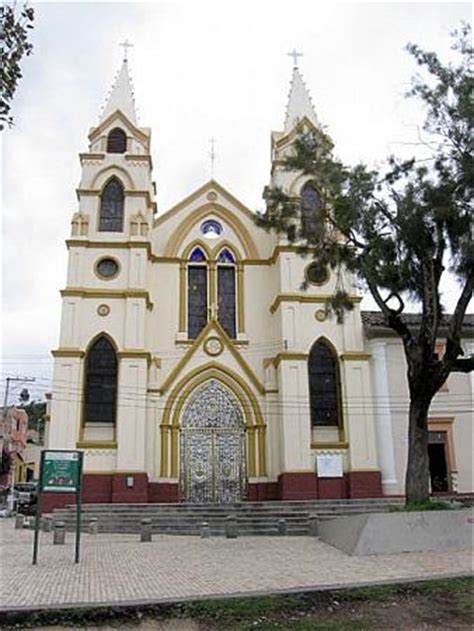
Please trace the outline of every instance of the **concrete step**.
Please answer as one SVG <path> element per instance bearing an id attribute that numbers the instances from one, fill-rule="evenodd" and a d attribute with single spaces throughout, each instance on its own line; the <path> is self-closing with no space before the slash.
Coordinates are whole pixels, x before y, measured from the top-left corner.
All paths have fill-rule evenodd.
<path id="1" fill-rule="evenodd" d="M 326 500 L 286 502 L 262 502 L 221 505 L 213 504 L 91 504 L 83 505 L 82 520 L 82 529 L 87 530 L 89 521 L 93 518 L 98 520 L 99 532 L 114 533 L 139 533 L 141 519 L 148 518 L 152 520 L 152 532 L 157 533 L 180 535 L 199 535 L 201 524 L 207 521 L 212 535 L 221 535 L 225 533 L 226 518 L 231 515 L 236 518 L 240 535 L 278 535 L 278 520 L 285 519 L 288 535 L 307 535 L 310 517 L 319 516 L 323 517 L 387 511 L 391 506 L 400 503 L 382 499 L 366 500 Z M 53 511 L 53 519 L 65 521 L 68 530 L 74 530 L 76 507 L 71 506 Z"/>

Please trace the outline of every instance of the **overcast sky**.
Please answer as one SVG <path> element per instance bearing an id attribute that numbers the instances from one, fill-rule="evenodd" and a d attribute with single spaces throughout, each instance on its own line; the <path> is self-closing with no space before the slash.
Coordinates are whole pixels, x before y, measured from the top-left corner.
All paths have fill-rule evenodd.
<path id="1" fill-rule="evenodd" d="M 286 54 L 295 47 L 304 54 L 299 63 L 319 117 L 335 141 L 337 154 L 350 164 L 360 160 L 377 165 L 390 153 L 411 153 L 422 114 L 416 105 L 403 99 L 416 65 L 404 49 L 408 41 L 436 51 L 444 60 L 451 57 L 449 32 L 471 18 L 469 3 L 344 3 L 289 0 L 281 1 L 175 1 L 149 3 L 35 3 L 34 54 L 23 62 L 23 76 L 13 104 L 15 127 L 3 133 L 3 333 L 4 377 L 24 373 L 37 377 L 36 396 L 48 390 L 51 368 L 50 350 L 58 345 L 60 310 L 59 289 L 65 286 L 67 253 L 64 241 L 69 235 L 71 215 L 77 208 L 75 190 L 80 178 L 79 153 L 87 150 L 87 132 L 96 123 L 123 56 L 117 44 L 127 38 L 135 45 L 129 54 L 140 125 L 152 128 L 152 153 L 160 214 L 205 182 L 210 177 L 209 140 L 215 136 L 217 157 L 214 177 L 251 209 L 262 209 L 262 191 L 270 172 L 270 131 L 282 129 L 293 62 Z M 448 308 L 455 297 L 455 287 L 446 297 Z"/>

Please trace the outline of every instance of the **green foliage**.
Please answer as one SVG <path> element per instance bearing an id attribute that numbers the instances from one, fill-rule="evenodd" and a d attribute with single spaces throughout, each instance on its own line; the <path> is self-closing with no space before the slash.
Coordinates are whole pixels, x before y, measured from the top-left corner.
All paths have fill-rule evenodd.
<path id="1" fill-rule="evenodd" d="M 399 511 L 404 512 L 425 511 L 438 510 L 452 510 L 454 507 L 449 503 L 444 501 L 436 500 L 425 500 L 421 501 L 410 501 L 402 506 L 392 507 L 389 512 L 395 512 Z"/>
<path id="2" fill-rule="evenodd" d="M 421 511 L 444 510 L 452 510 L 453 507 L 449 503 L 437 500 L 429 500 L 427 501 L 415 501 L 409 502 L 405 505 L 404 510 L 409 512 L 412 511 Z"/>
<path id="3" fill-rule="evenodd" d="M 20 64 L 24 56 L 29 56 L 32 52 L 34 46 L 28 41 L 29 29 L 33 29 L 34 9 L 24 4 L 22 8 L 18 10 L 15 3 L 11 5 L 4 3 L 0 9 L 1 21 L 1 38 L 2 42 L 0 72 L 1 81 L 0 104 L 0 131 L 4 128 L 5 124 L 12 125 L 14 120 L 10 114 L 11 103 L 19 81 L 22 76 Z"/>
<path id="4" fill-rule="evenodd" d="M 43 418 L 46 412 L 46 402 L 42 401 L 32 401 L 25 405 L 19 406 L 24 410 L 25 410 L 28 416 L 28 429 L 33 429 L 39 432 L 43 431 L 42 424 Z"/>
<path id="5" fill-rule="evenodd" d="M 473 49 L 470 42 L 470 27 L 465 25 L 453 35 L 453 48 L 457 53 L 457 65 L 442 63 L 434 52 L 425 52 L 412 43 L 406 47 L 424 74 L 415 77 L 407 97 L 418 99 L 425 108 L 426 115 L 420 145 L 423 156 L 403 161 L 390 157 L 384 170 L 374 170 L 363 164 L 347 166 L 334 156 L 332 142 L 325 132 L 316 128 L 309 130 L 303 126 L 283 164 L 287 170 L 307 176 L 321 196 L 322 207 L 314 210 L 314 221 L 308 221 L 301 198 L 288 196 L 281 188 L 265 188 L 266 211 L 256 219 L 260 226 L 284 235 L 305 255 L 311 254 L 317 264 L 330 267 L 337 280 L 334 295 L 326 304 L 326 311 L 335 314 L 340 324 L 351 305 L 345 281 L 367 288 L 384 316 L 385 323 L 402 338 L 408 367 L 410 440 L 408 457 L 406 495 L 409 501 L 426 499 L 429 495 L 428 440 L 427 415 L 432 399 L 452 371 L 471 372 L 474 368 L 474 357 L 462 358 L 461 330 L 466 310 L 471 298 L 474 279 L 473 209 L 474 175 L 473 139 L 474 99 Z M 462 288 L 452 316 L 443 315 L 441 301 L 441 283 L 448 270 L 454 274 Z M 421 316 L 416 325 L 410 324 L 403 314 L 406 300 L 416 303 Z M 434 350 L 442 332 L 445 336 L 445 353 L 439 358 Z"/>
<path id="6" fill-rule="evenodd" d="M 454 47 L 461 55 L 459 66 L 443 65 L 433 52 L 425 52 L 411 43 L 407 48 L 428 75 L 426 80 L 416 76 L 408 96 L 420 99 L 427 109 L 424 129 L 430 136 L 423 144 L 429 155 L 420 162 L 414 159 L 402 162 L 391 156 L 386 172 L 374 171 L 363 164 L 347 167 L 333 155 L 333 143 L 322 130 L 301 133 L 293 145 L 293 154 L 285 160 L 285 168 L 311 177 L 319 191 L 323 202 L 323 209 L 316 218 L 315 229 L 310 233 L 305 232 L 300 216 L 300 200 L 285 194 L 281 189 L 267 187 L 264 192 L 266 210 L 257 220 L 261 226 L 287 235 L 290 242 L 299 244 L 317 260 L 333 269 L 347 268 L 372 292 L 379 303 L 387 306 L 395 319 L 403 309 L 405 297 L 417 301 L 424 307 L 427 289 L 435 293 L 431 307 L 439 317 L 441 313 L 439 285 L 448 258 L 453 272 L 462 280 L 471 279 L 474 260 L 474 248 L 471 231 L 474 164 L 472 140 L 474 76 L 472 70 L 473 51 L 469 43 L 470 28 L 465 25 L 455 37 Z"/>

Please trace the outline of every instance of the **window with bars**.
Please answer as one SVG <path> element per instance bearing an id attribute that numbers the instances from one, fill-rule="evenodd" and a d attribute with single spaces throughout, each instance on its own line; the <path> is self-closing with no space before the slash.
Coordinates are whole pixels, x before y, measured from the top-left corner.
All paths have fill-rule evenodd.
<path id="1" fill-rule="evenodd" d="M 341 410 L 339 376 L 338 360 L 337 356 L 330 346 L 320 339 L 313 346 L 309 354 L 308 367 L 311 420 L 312 426 L 339 426 L 341 422 Z"/>
<path id="2" fill-rule="evenodd" d="M 313 184 L 309 183 L 303 187 L 301 194 L 301 217 L 302 231 L 304 235 L 310 235 L 315 233 L 321 220 L 322 201 L 319 193 Z"/>
<path id="3" fill-rule="evenodd" d="M 99 231 L 121 232 L 123 228 L 124 202 L 124 188 L 120 181 L 116 178 L 112 178 L 105 186 L 101 195 L 100 206 L 100 210 Z"/>
<path id="4" fill-rule="evenodd" d="M 107 140 L 107 153 L 125 153 L 127 145 L 127 138 L 125 133 L 122 129 L 118 128 L 114 128 L 108 135 Z"/>
<path id="5" fill-rule="evenodd" d="M 84 424 L 101 422 L 106 423 L 115 423 L 116 415 L 117 382 L 118 368 L 117 356 L 114 347 L 105 336 L 100 336 L 88 351 L 86 362 L 84 418 Z"/>

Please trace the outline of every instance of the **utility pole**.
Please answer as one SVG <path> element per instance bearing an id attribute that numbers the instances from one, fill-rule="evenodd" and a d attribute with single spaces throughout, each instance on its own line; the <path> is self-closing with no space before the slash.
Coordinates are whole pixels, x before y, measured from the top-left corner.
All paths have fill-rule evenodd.
<path id="1" fill-rule="evenodd" d="M 34 377 L 6 377 L 6 384 L 4 400 L 3 415 L 3 424 L 4 428 L 3 437 L 3 444 L 4 448 L 11 447 L 11 434 L 12 428 L 10 428 L 10 432 L 7 439 L 7 427 L 8 405 L 8 400 L 10 385 L 11 382 L 29 383 L 37 381 Z M 9 493 L 7 503 L 9 509 L 12 513 L 14 505 L 14 488 L 15 478 L 16 456 L 16 451 L 15 456 L 11 458 L 10 468 L 11 480 Z M 10 448 L 10 455 L 12 452 Z"/>

